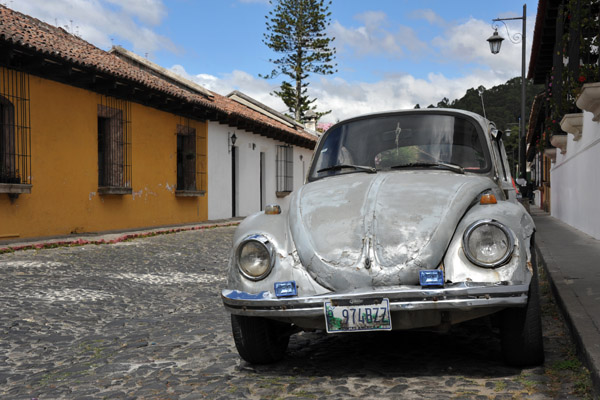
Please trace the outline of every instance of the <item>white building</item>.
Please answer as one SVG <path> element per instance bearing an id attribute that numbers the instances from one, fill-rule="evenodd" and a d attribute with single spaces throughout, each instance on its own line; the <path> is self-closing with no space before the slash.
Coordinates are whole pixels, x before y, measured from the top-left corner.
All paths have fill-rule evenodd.
<path id="1" fill-rule="evenodd" d="M 600 213 L 598 213 L 598 200 L 600 196 L 600 174 L 598 169 L 600 157 L 600 95 L 600 83 L 585 84 L 582 93 L 577 101 L 577 106 L 584 112 L 565 115 L 561 123 L 561 128 L 569 134 L 552 142 L 559 150 L 550 170 L 552 207 L 551 215 L 578 229 L 600 240 Z"/>
<path id="2" fill-rule="evenodd" d="M 536 96 L 531 112 L 527 139 L 529 146 L 527 153 L 532 165 L 531 180 L 534 184 L 536 204 L 556 218 L 595 238 L 600 240 L 600 214 L 597 210 L 600 193 L 600 107 L 600 76 L 598 68 L 598 49 L 595 43 L 599 26 L 596 12 L 583 2 L 553 1 L 539 0 L 528 77 L 536 84 L 544 84 L 544 90 Z"/>
<path id="3" fill-rule="evenodd" d="M 239 127 L 210 122 L 208 130 L 208 194 L 208 214 L 210 220 L 228 218 L 234 216 L 246 216 L 263 209 L 266 205 L 276 203 L 283 206 L 289 201 L 289 194 L 304 183 L 313 151 L 309 146 L 293 145 L 293 141 L 269 137 L 260 129 L 240 129 Z M 297 122 L 275 111 L 240 92 L 234 91 L 227 97 L 247 109 L 260 114 L 303 135 L 313 135 Z M 225 155 L 216 157 L 210 155 Z"/>

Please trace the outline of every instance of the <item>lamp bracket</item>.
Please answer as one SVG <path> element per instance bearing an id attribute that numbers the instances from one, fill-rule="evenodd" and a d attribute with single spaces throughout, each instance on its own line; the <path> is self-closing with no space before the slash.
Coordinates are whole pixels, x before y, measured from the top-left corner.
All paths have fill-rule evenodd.
<path id="1" fill-rule="evenodd" d="M 524 19 L 521 16 L 517 18 L 516 18 L 494 19 L 493 22 L 492 27 L 496 30 L 498 30 L 499 26 L 496 22 L 501 22 L 505 27 L 507 34 L 509 40 L 514 44 L 518 44 L 522 42 L 523 34 L 518 32 L 513 35 L 511 35 L 507 25 L 504 21 L 507 20 L 520 20 Z"/>

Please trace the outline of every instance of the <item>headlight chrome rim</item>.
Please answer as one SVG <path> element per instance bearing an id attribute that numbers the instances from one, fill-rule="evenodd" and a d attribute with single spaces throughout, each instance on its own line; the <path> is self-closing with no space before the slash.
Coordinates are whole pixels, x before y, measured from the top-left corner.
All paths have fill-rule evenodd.
<path id="1" fill-rule="evenodd" d="M 263 279 L 269 275 L 274 266 L 275 260 L 273 247 L 268 238 L 262 235 L 251 235 L 246 237 L 241 241 L 236 250 L 236 262 L 239 272 L 246 278 L 253 281 L 258 281 Z M 255 276 L 247 272 L 242 266 L 240 261 L 242 252 L 245 246 L 250 243 L 256 243 L 263 247 L 267 254 L 269 258 L 268 266 L 266 270 L 262 274 Z"/>
<path id="2" fill-rule="evenodd" d="M 479 220 L 468 226 L 463 235 L 463 251 L 469 261 L 478 266 L 486 268 L 495 268 L 503 265 L 507 263 L 513 255 L 515 244 L 514 236 L 506 226 L 495 220 L 491 219 L 485 219 L 483 220 Z M 475 230 L 484 225 L 491 225 L 501 230 L 505 235 L 508 241 L 507 250 L 503 257 L 494 262 L 488 263 L 478 260 L 471 252 L 469 242 L 471 236 Z"/>

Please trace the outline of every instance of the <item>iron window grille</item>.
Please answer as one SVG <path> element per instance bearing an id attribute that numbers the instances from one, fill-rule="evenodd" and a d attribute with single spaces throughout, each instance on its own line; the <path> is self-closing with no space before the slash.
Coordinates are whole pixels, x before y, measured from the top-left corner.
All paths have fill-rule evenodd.
<path id="1" fill-rule="evenodd" d="M 0 72 L 0 193 L 31 193 L 31 140 L 29 75 L 22 72 L 1 67 Z"/>
<path id="2" fill-rule="evenodd" d="M 101 95 L 101 104 L 98 104 L 98 185 L 100 194 L 132 194 L 131 182 L 132 174 L 131 151 L 131 105 L 128 101 Z"/>
<path id="3" fill-rule="evenodd" d="M 277 146 L 276 163 L 276 195 L 279 197 L 285 196 L 293 191 L 293 146 L 281 145 Z"/>
<path id="4" fill-rule="evenodd" d="M 205 194 L 207 181 L 206 176 L 206 154 L 199 150 L 205 148 L 206 137 L 198 134 L 199 130 L 191 126 L 191 120 L 183 117 L 177 127 L 176 138 L 177 136 L 177 181 L 176 194 L 180 196 L 196 196 Z"/>

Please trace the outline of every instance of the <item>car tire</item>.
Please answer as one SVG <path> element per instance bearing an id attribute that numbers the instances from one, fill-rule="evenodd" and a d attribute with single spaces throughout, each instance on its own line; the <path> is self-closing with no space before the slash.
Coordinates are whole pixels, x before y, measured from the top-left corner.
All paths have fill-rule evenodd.
<path id="1" fill-rule="evenodd" d="M 257 364 L 267 364 L 279 361 L 284 357 L 289 342 L 290 334 L 290 325 L 288 324 L 259 317 L 251 317 L 247 316 L 231 315 L 232 332 L 235 344 L 239 354 L 243 359 L 250 363 Z"/>
<path id="2" fill-rule="evenodd" d="M 528 296 L 528 302 L 525 308 L 510 308 L 501 312 L 500 319 L 502 353 L 505 364 L 518 367 L 539 365 L 544 362 L 544 355 L 538 278 L 535 256 L 535 250 L 532 245 L 532 255 L 533 275 L 530 284 Z"/>

